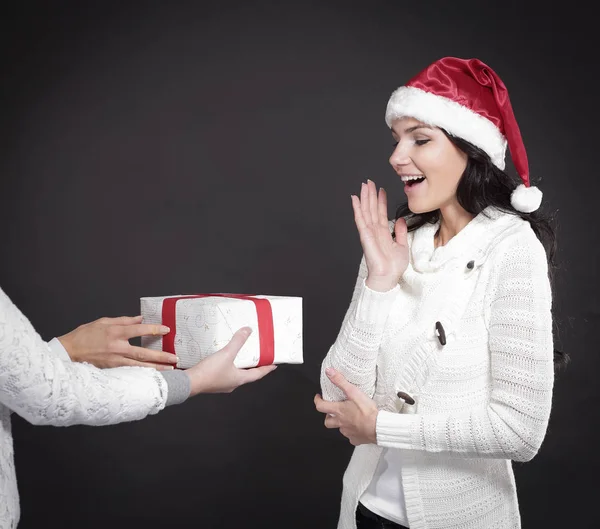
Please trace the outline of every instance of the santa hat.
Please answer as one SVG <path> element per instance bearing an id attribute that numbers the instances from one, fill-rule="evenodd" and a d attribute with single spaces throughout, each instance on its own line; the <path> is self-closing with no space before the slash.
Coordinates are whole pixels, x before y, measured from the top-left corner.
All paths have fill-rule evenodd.
<path id="1" fill-rule="evenodd" d="M 511 203 L 516 210 L 527 213 L 537 210 L 541 204 L 542 193 L 538 188 L 530 186 L 528 159 L 519 128 L 511 105 L 506 87 L 497 74 L 488 66 L 478 59 L 465 59 L 446 57 L 433 63 L 392 94 L 387 106 L 385 119 L 389 127 L 395 118 L 412 117 L 425 123 L 445 129 L 448 133 L 466 140 L 486 152 L 497 167 L 504 169 L 507 143 L 514 165 L 523 183 L 518 186 L 511 195 Z"/>

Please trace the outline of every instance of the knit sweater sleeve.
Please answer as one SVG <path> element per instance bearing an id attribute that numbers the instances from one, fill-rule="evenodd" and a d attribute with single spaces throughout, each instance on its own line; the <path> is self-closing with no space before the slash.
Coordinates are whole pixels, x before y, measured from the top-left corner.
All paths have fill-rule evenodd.
<path id="1" fill-rule="evenodd" d="M 508 245 L 500 245 L 495 252 L 495 260 L 487 293 L 486 307 L 489 312 L 489 346 L 491 362 L 491 395 L 486 406 L 461 413 L 437 415 L 397 414 L 385 411 L 379 411 L 376 428 L 377 444 L 381 446 L 435 452 L 446 452 L 469 457 L 485 457 L 529 461 L 538 451 L 545 435 L 550 415 L 554 377 L 551 305 L 551 294 L 545 250 L 532 233 L 530 237 L 519 236 Z"/>
<path id="2" fill-rule="evenodd" d="M 348 381 L 358 387 L 370 397 L 374 394 L 376 375 L 376 362 L 385 326 L 390 309 L 399 292 L 398 284 L 392 290 L 385 292 L 373 291 L 365 285 L 367 274 L 366 260 L 363 256 L 350 305 L 347 311 L 337 338 L 322 363 L 320 380 L 323 398 L 329 401 L 342 401 L 346 398 L 342 391 L 330 382 L 325 373 L 325 369 L 332 367 L 339 371 Z"/>
<path id="3" fill-rule="evenodd" d="M 0 402 L 32 424 L 66 426 L 75 424 L 104 425 L 141 419 L 164 408 L 168 392 L 167 381 L 156 370 L 148 368 L 128 367 L 101 370 L 90 365 L 63 361 L 49 349 L 48 344 L 41 339 L 27 319 L 0 288 Z"/>

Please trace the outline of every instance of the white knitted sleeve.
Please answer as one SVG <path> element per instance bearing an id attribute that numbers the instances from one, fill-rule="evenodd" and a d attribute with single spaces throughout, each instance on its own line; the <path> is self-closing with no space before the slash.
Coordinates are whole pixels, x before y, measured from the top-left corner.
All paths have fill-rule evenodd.
<path id="1" fill-rule="evenodd" d="M 530 238 L 520 235 L 508 245 L 501 245 L 491 257 L 496 261 L 491 277 L 486 305 L 490 312 L 489 340 L 492 388 L 487 406 L 462 413 L 438 415 L 399 414 L 380 410 L 377 421 L 377 444 L 381 446 L 437 452 L 446 452 L 472 457 L 485 457 L 527 461 L 533 458 L 539 449 L 545 435 L 550 415 L 554 379 L 551 304 L 551 293 L 545 251 L 532 233 Z"/>
<path id="2" fill-rule="evenodd" d="M 377 292 L 370 289 L 364 284 L 367 274 L 366 260 L 363 256 L 349 309 L 347 311 L 337 338 L 323 361 L 321 369 L 321 387 L 324 400 L 333 401 L 342 401 L 346 398 L 342 391 L 330 382 L 325 373 L 325 368 L 332 367 L 339 371 L 348 381 L 358 387 L 369 396 L 373 397 L 376 378 L 376 361 L 384 330 L 391 307 L 399 292 L 399 285 L 387 292 Z"/>
<path id="3" fill-rule="evenodd" d="M 149 368 L 127 367 L 102 370 L 90 365 L 62 361 L 57 355 L 53 354 L 26 318 L 0 288 L 0 402 L 31 423 L 64 426 L 76 424 L 103 425 L 141 419 L 150 414 L 156 413 L 164 407 L 167 396 L 167 383 L 158 371 Z"/>

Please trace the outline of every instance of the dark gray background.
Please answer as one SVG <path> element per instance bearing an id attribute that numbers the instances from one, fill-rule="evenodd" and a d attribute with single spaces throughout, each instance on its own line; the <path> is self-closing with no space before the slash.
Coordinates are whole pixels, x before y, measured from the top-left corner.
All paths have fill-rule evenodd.
<path id="1" fill-rule="evenodd" d="M 300 296 L 304 297 L 305 365 L 282 367 L 261 382 L 226 396 L 202 396 L 137 423 L 106 427 L 32 427 L 16 416 L 13 420 L 23 529 L 46 527 L 330 528 L 335 527 L 343 472 L 352 448 L 336 431 L 327 431 L 313 405 L 321 360 L 335 338 L 352 292 L 361 251 L 353 222 L 350 196 L 368 176 L 388 190 L 391 214 L 403 198 L 400 182 L 387 163 L 392 141 L 383 119 L 389 93 L 431 62 L 445 55 L 479 58 L 491 65 L 507 84 L 528 151 L 532 176 L 544 191 L 547 210 L 558 214 L 559 247 L 555 299 L 560 347 L 572 355 L 572 364 L 557 378 L 554 409 L 546 442 L 533 462 L 515 465 L 524 528 L 598 527 L 597 482 L 600 471 L 597 388 L 599 307 L 597 214 L 597 79 L 589 13 L 518 3 L 373 1 L 353 4 L 348 2 L 120 2 L 22 2 L 1 16 L 0 153 L 1 285 L 47 340 L 97 317 L 138 314 L 140 296 L 220 291 Z"/>

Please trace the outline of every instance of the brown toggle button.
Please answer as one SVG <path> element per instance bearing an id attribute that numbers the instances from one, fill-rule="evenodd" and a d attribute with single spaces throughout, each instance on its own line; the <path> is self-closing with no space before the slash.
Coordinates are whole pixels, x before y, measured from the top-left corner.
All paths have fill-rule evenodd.
<path id="1" fill-rule="evenodd" d="M 446 345 L 446 338 L 445 331 L 441 323 L 442 322 L 437 321 L 435 325 L 436 330 L 436 334 L 440 343 L 442 346 Z"/>
<path id="2" fill-rule="evenodd" d="M 415 401 L 411 396 L 404 392 L 400 391 L 397 394 L 398 397 L 404 400 L 407 404 L 411 405 L 415 404 Z"/>
<path id="3" fill-rule="evenodd" d="M 468 262 L 466 266 L 468 268 L 466 269 L 472 270 L 474 268 L 475 264 L 476 263 L 472 260 Z"/>

